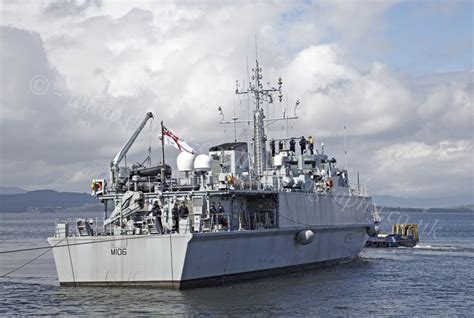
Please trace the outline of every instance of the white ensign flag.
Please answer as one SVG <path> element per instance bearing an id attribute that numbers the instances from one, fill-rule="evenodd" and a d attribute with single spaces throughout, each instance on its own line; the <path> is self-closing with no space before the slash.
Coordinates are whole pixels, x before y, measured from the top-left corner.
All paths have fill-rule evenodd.
<path id="1" fill-rule="evenodd" d="M 183 140 L 181 140 L 167 129 L 163 125 L 163 132 L 164 144 L 172 146 L 181 151 L 184 151 L 193 154 L 195 154 L 195 150 L 188 144 Z"/>

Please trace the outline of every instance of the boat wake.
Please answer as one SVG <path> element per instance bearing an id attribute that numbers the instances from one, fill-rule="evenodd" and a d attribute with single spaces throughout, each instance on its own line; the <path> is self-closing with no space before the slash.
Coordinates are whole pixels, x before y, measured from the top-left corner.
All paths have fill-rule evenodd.
<path id="1" fill-rule="evenodd" d="M 446 245 L 423 245 L 419 244 L 412 248 L 422 250 L 434 251 L 445 252 L 463 252 L 474 253 L 474 248 L 470 247 L 466 247 L 457 245 L 450 245 L 452 246 Z"/>

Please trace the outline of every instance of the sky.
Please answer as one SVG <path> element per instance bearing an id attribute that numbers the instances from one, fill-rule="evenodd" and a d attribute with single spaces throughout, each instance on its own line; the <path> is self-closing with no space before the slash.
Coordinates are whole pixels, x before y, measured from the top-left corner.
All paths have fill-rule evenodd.
<path id="1" fill-rule="evenodd" d="M 268 117 L 298 114 L 298 121 L 276 124 L 268 128 L 267 137 L 314 135 L 318 145 L 324 141 L 326 152 L 337 158 L 340 165 L 344 165 L 344 124 L 346 128 L 349 176 L 355 181 L 357 172 L 375 198 L 392 197 L 437 202 L 448 205 L 472 203 L 474 195 L 473 32 L 473 2 L 457 0 L 423 1 L 370 0 L 260 1 L 1 1 L 0 8 L 0 186 L 20 186 L 28 190 L 49 188 L 61 191 L 89 191 L 91 178 L 107 177 L 110 161 L 135 130 L 147 111 L 152 111 L 155 118 L 138 139 L 127 158 L 128 164 L 143 160 L 151 143 L 153 162 L 160 161 L 159 122 L 163 121 L 168 128 L 204 154 L 211 145 L 234 140 L 233 127 L 222 127 L 217 107 L 222 107 L 226 121 L 234 116 L 245 119 L 251 111 L 244 96 L 234 94 L 236 81 L 245 86 L 248 71 L 257 57 L 263 69 L 264 82 L 275 86 L 279 76 L 283 79 L 283 101 L 265 107 Z M 237 130 L 238 140 L 247 140 L 249 128 L 243 124 Z M 174 161 L 178 152 L 166 148 L 167 161 Z"/>

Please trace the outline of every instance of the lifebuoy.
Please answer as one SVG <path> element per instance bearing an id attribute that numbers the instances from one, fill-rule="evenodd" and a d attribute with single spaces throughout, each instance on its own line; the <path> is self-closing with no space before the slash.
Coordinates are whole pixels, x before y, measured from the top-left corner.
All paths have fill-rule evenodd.
<path id="1" fill-rule="evenodd" d="M 91 191 L 94 192 L 103 190 L 102 189 L 103 183 L 101 182 L 92 181 L 91 187 Z"/>

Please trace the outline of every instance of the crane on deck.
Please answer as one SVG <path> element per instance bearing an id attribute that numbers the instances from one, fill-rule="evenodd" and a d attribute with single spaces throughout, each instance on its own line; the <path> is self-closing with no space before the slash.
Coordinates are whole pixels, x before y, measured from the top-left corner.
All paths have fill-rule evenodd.
<path id="1" fill-rule="evenodd" d="M 116 155 L 113 159 L 110 164 L 110 179 L 112 183 L 114 190 L 116 185 L 116 178 L 119 171 L 119 164 L 124 158 L 135 141 L 143 129 L 146 124 L 147 124 L 148 120 L 154 118 L 152 112 L 147 112 L 143 120 L 140 125 L 135 131 L 128 141 L 121 149 Z"/>

